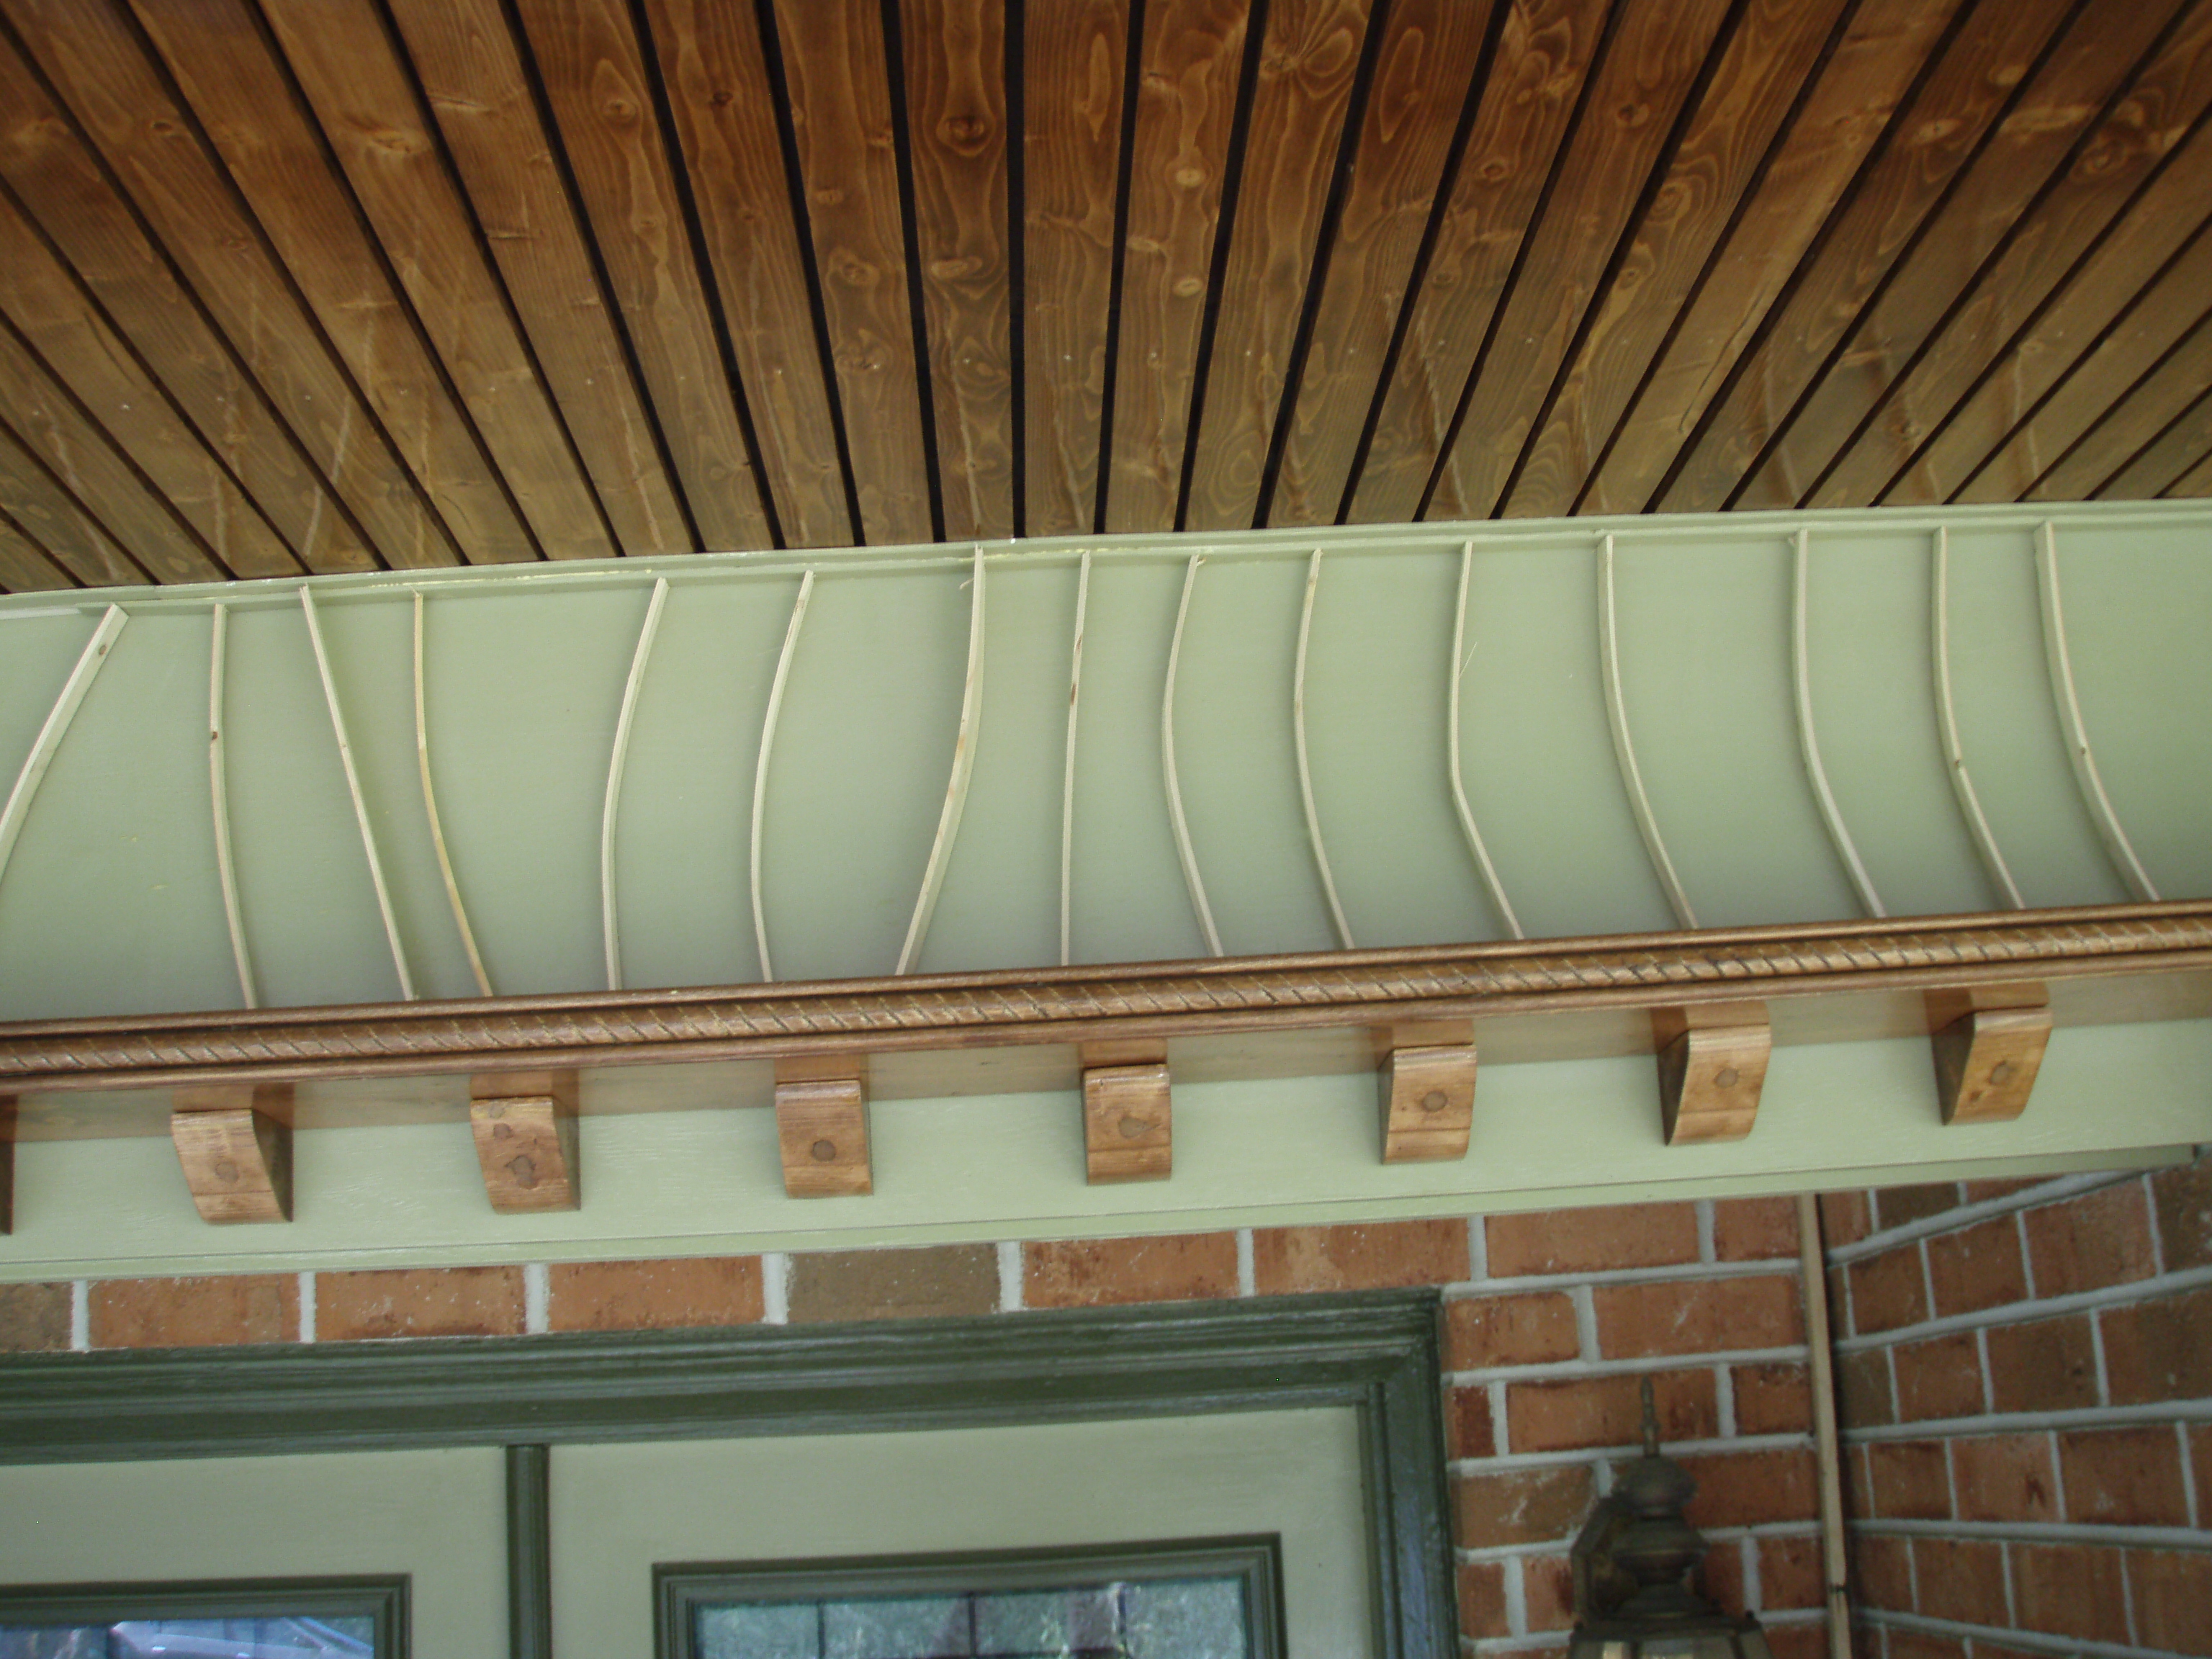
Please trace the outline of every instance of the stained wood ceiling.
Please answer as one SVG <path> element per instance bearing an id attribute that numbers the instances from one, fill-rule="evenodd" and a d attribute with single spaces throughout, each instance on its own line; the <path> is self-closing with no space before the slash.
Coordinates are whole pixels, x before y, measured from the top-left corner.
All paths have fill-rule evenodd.
<path id="1" fill-rule="evenodd" d="M 681 550 L 1564 514 L 2212 493 L 2212 0 L 0 0 L 0 584 L 22 589 Z"/>

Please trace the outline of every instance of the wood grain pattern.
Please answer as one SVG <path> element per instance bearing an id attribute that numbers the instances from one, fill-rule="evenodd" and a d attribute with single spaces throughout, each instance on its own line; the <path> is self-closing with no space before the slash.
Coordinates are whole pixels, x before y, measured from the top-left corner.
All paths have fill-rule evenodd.
<path id="1" fill-rule="evenodd" d="M 705 294 L 692 255 L 665 140 L 653 109 L 647 64 L 621 0 L 543 0 L 522 9 L 532 61 L 542 77 L 614 295 L 697 532 L 710 550 L 766 546 L 771 541 L 731 386 L 721 362 Z"/>
<path id="2" fill-rule="evenodd" d="M 2183 418 L 2212 386 L 2212 313 L 2208 313 L 2152 370 L 2126 389 L 2107 412 L 2046 470 L 2027 493 L 2029 499 L 2056 501 L 2120 498 L 2124 492 L 2117 487 L 2139 454 L 2155 444 L 2172 422 Z M 2154 495 L 2173 474 L 2148 488 Z"/>
<path id="3" fill-rule="evenodd" d="M 1653 167 L 1662 163 L 1674 124 L 1729 10 L 1725 0 L 1682 0 L 1674 6 L 1636 10 L 1625 20 L 1589 91 L 1588 106 L 1561 164 L 1555 187 L 1559 195 L 1583 205 L 1578 213 L 1547 213 L 1530 232 L 1523 276 L 1506 297 L 1492 347 L 1476 369 L 1472 417 L 1463 425 L 1436 479 L 1434 498 L 1424 516 L 1449 519 L 1492 517 L 1514 474 L 1522 447 L 1542 411 L 1584 309 L 1593 301 Z"/>
<path id="4" fill-rule="evenodd" d="M 1115 248 L 1114 237 L 1128 21 L 1127 0 L 1064 0 L 1025 9 L 1024 41 L 1024 222 L 1025 286 L 1023 310 L 1025 428 L 1024 441 L 1027 533 L 1044 537 L 1089 532 L 1095 521 Z"/>
<path id="5" fill-rule="evenodd" d="M 934 539 L 925 458 L 916 347 L 911 315 L 881 13 L 874 0 L 778 0 L 776 12 L 787 68 L 813 246 L 836 349 L 836 367 L 862 520 L 861 539 L 871 544 L 927 543 Z"/>
<path id="6" fill-rule="evenodd" d="M 945 538 L 994 540 L 1013 535 L 1013 418 L 1004 0 L 901 0 L 906 95 Z"/>
<path id="7" fill-rule="evenodd" d="M 2212 496 L 2212 446 L 2209 446 L 2206 454 L 2171 485 L 2164 493 L 2172 498 Z"/>
<path id="8" fill-rule="evenodd" d="M 1087 1182 L 1092 1185 L 1167 1179 L 1172 1176 L 1172 1101 L 1169 1066 L 1159 1062 L 1086 1066 L 1081 1074 Z"/>
<path id="9" fill-rule="evenodd" d="M 1240 197 L 1221 286 L 1216 344 L 1209 373 L 1183 522 L 1193 532 L 1253 527 L 1264 467 L 1270 449 L 1370 17 L 1370 0 L 1273 0 L 1267 11 L 1250 115 Z"/>
<path id="10" fill-rule="evenodd" d="M 0 422 L 0 507 L 83 586 L 137 585 L 152 580 L 82 501 L 74 495 L 11 427 Z"/>
<path id="11" fill-rule="evenodd" d="M 1418 509 L 1468 376 L 1472 372 L 1594 60 L 1608 9 L 1602 0 L 1511 0 L 1492 73 L 1439 228 L 1426 280 L 1412 301 L 1403 352 L 1382 397 L 1364 465 L 1355 478 L 1348 517 L 1356 522 L 1404 522 Z"/>
<path id="12" fill-rule="evenodd" d="M 690 0 L 654 0 L 647 9 L 674 118 L 692 179 L 716 289 L 750 404 L 756 411 L 763 453 L 786 539 L 793 545 L 848 546 L 858 538 L 848 513 L 825 367 L 815 349 L 805 252 L 793 215 L 779 134 L 769 100 L 758 94 L 768 77 L 756 13 L 750 5 Z"/>
<path id="13" fill-rule="evenodd" d="M 1245 42 L 1246 8 L 1234 0 L 1158 0 L 1146 7 L 1129 194 L 1111 455 L 1105 522 L 1109 532 L 1151 532 L 1174 528 L 1185 441 Z"/>
<path id="14" fill-rule="evenodd" d="M 0 587 L 12 592 L 65 591 L 81 585 L 68 570 L 6 513 L 0 511 Z"/>
<path id="15" fill-rule="evenodd" d="M 179 1090 L 170 1121 L 172 1137 L 193 1202 L 205 1222 L 220 1224 L 286 1222 L 292 1218 L 291 1087 L 278 1082 Z"/>

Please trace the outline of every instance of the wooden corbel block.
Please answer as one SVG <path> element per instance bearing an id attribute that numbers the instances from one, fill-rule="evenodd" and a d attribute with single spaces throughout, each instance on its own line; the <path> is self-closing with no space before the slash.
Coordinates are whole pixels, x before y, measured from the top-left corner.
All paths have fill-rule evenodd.
<path id="1" fill-rule="evenodd" d="M 215 1224 L 276 1222 L 290 1219 L 292 1203 L 292 1086 L 287 1084 L 197 1086 L 176 1090 L 173 1097 L 172 1134 L 193 1200 L 204 1219 Z"/>
<path id="2" fill-rule="evenodd" d="M 823 1056 L 777 1061 L 775 1103 L 785 1188 L 793 1198 L 862 1195 L 872 1193 L 865 1059 Z"/>
<path id="3" fill-rule="evenodd" d="M 1925 998 L 1942 1121 L 1947 1124 L 2009 1121 L 2019 1116 L 2027 1104 L 2052 1028 L 2047 992 L 2040 983 L 2018 983 L 1932 991 Z"/>
<path id="4" fill-rule="evenodd" d="M 490 1206 L 501 1214 L 574 1210 L 580 1206 L 578 1114 L 578 1073 L 572 1070 L 478 1074 L 471 1078 L 471 1122 Z"/>
<path id="5" fill-rule="evenodd" d="M 16 1101 L 14 1096 L 0 1096 L 0 1237 L 12 1233 L 15 1138 L 16 1121 Z"/>
<path id="6" fill-rule="evenodd" d="M 1742 1139 L 1753 1131 L 1771 1052 L 1771 1033 L 1763 1002 L 1746 1001 L 1662 1008 L 1653 1012 L 1652 1022 L 1659 1076 L 1664 1139 L 1668 1145 Z"/>
<path id="7" fill-rule="evenodd" d="M 1087 1179 L 1092 1184 L 1166 1179 L 1172 1174 L 1171 1087 L 1164 1042 L 1121 1041 L 1083 1045 L 1083 1103 Z"/>
<path id="8" fill-rule="evenodd" d="M 1377 1075 L 1383 1162 L 1447 1161 L 1465 1157 L 1470 1140 L 1477 1066 L 1472 1019 L 1400 1024 L 1373 1032 L 1377 1057 Z"/>

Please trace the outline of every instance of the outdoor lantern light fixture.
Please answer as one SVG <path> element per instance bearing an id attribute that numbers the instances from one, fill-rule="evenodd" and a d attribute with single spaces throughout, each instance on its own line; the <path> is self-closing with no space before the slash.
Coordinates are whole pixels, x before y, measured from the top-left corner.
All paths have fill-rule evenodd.
<path id="1" fill-rule="evenodd" d="M 1571 1550 L 1576 1620 L 1568 1659 L 1771 1659 L 1769 1646 L 1755 1617 L 1730 1617 L 1692 1591 L 1684 1580 L 1708 1548 L 1702 1536 L 1681 1514 L 1697 1484 L 1678 1464 L 1661 1455 L 1652 1382 L 1647 1376 L 1642 1387 L 1644 1453 L 1619 1476 L 1613 1490 L 1596 1504 Z"/>

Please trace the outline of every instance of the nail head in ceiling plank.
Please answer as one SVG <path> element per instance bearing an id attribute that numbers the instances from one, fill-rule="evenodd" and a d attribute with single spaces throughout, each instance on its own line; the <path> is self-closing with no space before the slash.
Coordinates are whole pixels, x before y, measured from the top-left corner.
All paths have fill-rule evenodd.
<path id="1" fill-rule="evenodd" d="M 502 1214 L 571 1210 L 580 1208 L 577 1072 L 572 1070 L 477 1074 L 470 1079 L 471 1129 L 491 1208 Z"/>
<path id="2" fill-rule="evenodd" d="M 1170 1072 L 1164 1060 L 1143 1063 L 1087 1066 L 1083 1073 L 1083 1105 L 1087 1179 L 1091 1185 L 1168 1179 L 1172 1172 L 1172 1115 Z"/>
<path id="3" fill-rule="evenodd" d="M 1454 1160 L 1465 1157 L 1469 1146 L 1477 1078 L 1477 1059 L 1472 1019 L 1401 1024 L 1375 1030 L 1383 1163 Z"/>
<path id="4" fill-rule="evenodd" d="M 204 1221 L 220 1224 L 289 1221 L 292 1209 L 292 1085 L 278 1084 L 190 1086 L 175 1091 L 170 1121 L 172 1138 L 196 1206 Z"/>
<path id="5" fill-rule="evenodd" d="M 1764 1003 L 1753 1001 L 1660 1009 L 1651 1016 L 1660 1084 L 1663 1139 L 1670 1145 L 1741 1140 L 1753 1131 L 1771 1047 L 1771 1034 Z"/>
<path id="6" fill-rule="evenodd" d="M 2027 1104 L 2053 1027 L 2046 990 L 2040 983 L 1992 985 L 1931 992 L 1925 997 L 1942 1120 L 1947 1124 L 2006 1121 L 2021 1116 Z"/>
<path id="7" fill-rule="evenodd" d="M 851 1057 L 832 1057 L 827 1062 L 779 1061 L 775 1106 L 785 1190 L 793 1198 L 865 1195 L 873 1192 L 866 1079 L 851 1074 L 862 1061 Z M 842 1076 L 822 1075 L 824 1071 L 842 1072 Z"/>

